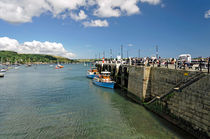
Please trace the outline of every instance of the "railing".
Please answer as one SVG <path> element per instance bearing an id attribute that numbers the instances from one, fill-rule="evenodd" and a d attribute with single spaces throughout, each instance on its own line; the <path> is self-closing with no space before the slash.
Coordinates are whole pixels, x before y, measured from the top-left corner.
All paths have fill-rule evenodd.
<path id="1" fill-rule="evenodd" d="M 209 57 L 207 62 L 203 61 L 198 61 L 195 63 L 187 63 L 179 61 L 175 62 L 172 63 L 168 61 L 162 62 L 162 60 L 150 60 L 138 59 L 134 59 L 118 60 L 108 60 L 110 59 L 103 61 L 98 61 L 95 63 L 112 64 L 124 65 L 141 66 L 148 66 L 164 68 L 174 69 L 191 70 L 197 70 L 206 72 L 210 73 L 210 59 Z"/>
<path id="2" fill-rule="evenodd" d="M 153 98 L 153 99 L 148 102 L 144 103 L 144 105 L 148 105 L 156 101 L 156 100 L 160 100 L 166 97 L 172 93 L 175 92 L 180 92 L 185 88 L 193 83 L 197 81 L 206 75 L 203 74 L 205 73 L 200 72 L 198 73 L 192 77 L 185 81 L 181 81 L 166 93 L 160 96 L 157 96 Z"/>

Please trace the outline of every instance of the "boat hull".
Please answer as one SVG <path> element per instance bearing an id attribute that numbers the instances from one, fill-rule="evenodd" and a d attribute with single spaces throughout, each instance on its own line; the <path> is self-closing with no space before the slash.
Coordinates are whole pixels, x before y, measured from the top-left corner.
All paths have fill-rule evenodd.
<path id="1" fill-rule="evenodd" d="M 93 79 L 93 83 L 96 85 L 107 88 L 114 88 L 115 83 L 113 82 L 108 83 L 106 82 L 98 82 L 97 80 Z"/>
<path id="2" fill-rule="evenodd" d="M 0 73 L 0 78 L 5 76 L 4 75 L 3 73 Z"/>
<path id="3" fill-rule="evenodd" d="M 98 75 L 92 74 L 93 75 L 88 74 L 87 77 L 88 78 L 92 79 L 96 77 L 98 77 Z"/>
<path id="4" fill-rule="evenodd" d="M 87 78 L 93 79 L 95 76 L 96 75 L 87 75 Z"/>

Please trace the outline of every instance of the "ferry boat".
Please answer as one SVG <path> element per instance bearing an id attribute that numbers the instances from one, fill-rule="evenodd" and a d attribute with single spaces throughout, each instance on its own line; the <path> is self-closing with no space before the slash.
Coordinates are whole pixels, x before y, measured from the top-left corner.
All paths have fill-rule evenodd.
<path id="1" fill-rule="evenodd" d="M 92 69 L 87 71 L 87 77 L 93 79 L 94 77 L 98 77 L 99 73 L 97 69 L 98 68 L 92 68 Z"/>
<path id="2" fill-rule="evenodd" d="M 111 80 L 110 76 L 110 72 L 106 71 L 102 72 L 101 71 L 101 75 L 99 75 L 99 76 L 94 78 L 93 81 L 94 84 L 102 87 L 110 88 L 114 88 L 115 82 Z"/>

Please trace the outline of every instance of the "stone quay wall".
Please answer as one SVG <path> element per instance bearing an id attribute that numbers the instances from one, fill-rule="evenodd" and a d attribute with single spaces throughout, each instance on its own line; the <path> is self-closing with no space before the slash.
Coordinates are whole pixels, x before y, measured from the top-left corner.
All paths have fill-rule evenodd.
<path id="1" fill-rule="evenodd" d="M 201 79 L 189 86 L 188 86 L 182 90 L 182 92 L 175 93 L 167 102 L 168 106 L 169 111 L 170 109 L 170 114 L 175 116 L 175 118 L 181 122 L 182 122 L 187 125 L 184 127 L 189 129 L 187 130 L 191 130 L 196 133 L 198 137 L 203 137 L 198 134 L 200 133 L 206 136 L 210 137 L 210 75 L 207 75 Z"/>
<path id="2" fill-rule="evenodd" d="M 194 135 L 199 138 L 210 138 L 210 74 L 192 71 L 181 70 L 162 68 L 154 67 L 150 67 L 130 66 L 124 65 L 117 68 L 114 64 L 110 65 L 103 65 L 104 70 L 108 70 L 112 72 L 113 78 L 117 80 L 117 84 L 121 87 L 126 88 L 128 96 L 133 95 L 132 99 L 142 104 L 147 108 L 152 111 L 175 124 L 179 127 Z M 101 65 L 97 65 L 98 67 L 103 66 Z M 124 81 L 126 78 L 126 82 Z M 176 90 L 174 89 L 179 88 Z"/>

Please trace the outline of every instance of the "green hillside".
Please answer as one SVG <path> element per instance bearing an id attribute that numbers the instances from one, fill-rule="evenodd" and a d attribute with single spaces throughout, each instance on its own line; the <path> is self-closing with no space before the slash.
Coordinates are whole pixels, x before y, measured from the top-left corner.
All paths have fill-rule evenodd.
<path id="1" fill-rule="evenodd" d="M 17 63 L 23 64 L 30 63 L 57 63 L 58 60 L 61 63 L 71 63 L 75 61 L 67 58 L 55 56 L 50 55 L 38 54 L 20 54 L 16 52 L 10 51 L 0 51 L 0 62 L 4 63 L 8 62 L 12 64 Z"/>

